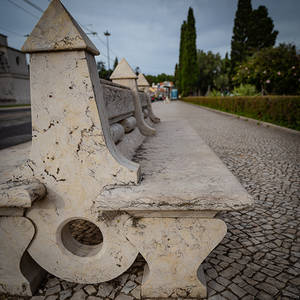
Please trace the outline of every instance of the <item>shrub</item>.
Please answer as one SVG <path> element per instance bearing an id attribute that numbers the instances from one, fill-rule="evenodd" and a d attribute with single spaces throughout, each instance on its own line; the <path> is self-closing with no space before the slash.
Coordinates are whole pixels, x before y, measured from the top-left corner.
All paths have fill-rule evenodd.
<path id="1" fill-rule="evenodd" d="M 298 130 L 300 130 L 300 96 L 257 96 L 253 97 L 235 96 L 230 97 L 191 97 L 183 98 L 183 101 L 216 109 L 252 118 L 263 121 L 268 122 Z"/>
<path id="2" fill-rule="evenodd" d="M 240 84 L 240 86 L 239 87 L 235 87 L 233 91 L 233 95 L 236 96 L 254 96 L 258 94 L 255 86 L 250 84 Z"/>
<path id="3" fill-rule="evenodd" d="M 214 89 L 208 93 L 208 96 L 211 97 L 223 96 L 221 92 L 215 89 Z"/>
<path id="4" fill-rule="evenodd" d="M 279 47 L 262 49 L 236 68 L 236 73 L 232 79 L 234 84 L 234 85 L 245 84 L 247 83 L 255 85 L 257 89 L 261 91 L 265 94 L 288 95 L 299 95 L 300 91 L 300 56 L 297 52 L 295 46 L 290 44 L 280 44 Z"/>

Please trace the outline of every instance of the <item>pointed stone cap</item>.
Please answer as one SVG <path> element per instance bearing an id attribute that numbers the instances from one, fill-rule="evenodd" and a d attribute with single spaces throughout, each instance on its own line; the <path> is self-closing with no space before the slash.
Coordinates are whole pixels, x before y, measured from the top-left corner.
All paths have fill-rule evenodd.
<path id="1" fill-rule="evenodd" d="M 117 66 L 110 77 L 111 80 L 124 79 L 136 79 L 138 78 L 126 60 L 123 58 Z"/>
<path id="2" fill-rule="evenodd" d="M 99 51 L 91 41 L 59 0 L 53 0 L 45 11 L 30 35 L 25 42 L 22 48 L 23 52 L 31 53 L 36 52 L 47 52 L 58 51 L 85 50 L 95 55 L 99 55 Z"/>
<path id="3" fill-rule="evenodd" d="M 139 73 L 137 81 L 137 85 L 140 87 L 148 87 L 150 86 L 147 80 L 143 74 L 141 73 Z"/>

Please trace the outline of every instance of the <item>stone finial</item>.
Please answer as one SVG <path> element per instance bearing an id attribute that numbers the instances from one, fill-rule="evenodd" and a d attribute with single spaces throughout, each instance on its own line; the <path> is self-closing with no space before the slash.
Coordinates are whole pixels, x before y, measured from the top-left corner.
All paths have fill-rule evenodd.
<path id="1" fill-rule="evenodd" d="M 138 78 L 135 73 L 127 62 L 124 57 L 117 66 L 110 77 L 111 80 L 126 79 L 136 79 Z"/>
<path id="2" fill-rule="evenodd" d="M 85 50 L 94 55 L 98 55 L 100 54 L 98 50 L 66 9 L 59 0 L 52 0 L 49 6 L 43 14 L 41 18 L 25 42 L 22 48 L 23 52 L 31 53 L 36 52 L 45 52 L 66 50 L 64 51 L 73 50 Z"/>
<path id="3" fill-rule="evenodd" d="M 150 86 L 146 78 L 145 77 L 142 73 L 139 73 L 137 80 L 137 83 L 138 87 L 150 87 Z"/>

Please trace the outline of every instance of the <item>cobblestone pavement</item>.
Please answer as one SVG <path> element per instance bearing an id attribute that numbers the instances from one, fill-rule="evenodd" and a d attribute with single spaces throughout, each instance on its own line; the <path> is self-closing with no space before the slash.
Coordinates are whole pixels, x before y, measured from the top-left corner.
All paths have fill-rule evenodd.
<path id="1" fill-rule="evenodd" d="M 209 300 L 238 299 L 249 300 L 254 299 L 263 300 L 273 299 L 277 300 L 300 299 L 300 163 L 300 135 L 274 128 L 261 127 L 254 123 L 241 120 L 236 117 L 226 116 L 209 111 L 193 105 L 179 102 L 170 104 L 156 103 L 154 107 L 156 114 L 164 120 L 173 120 L 180 117 L 188 119 L 191 125 L 215 152 L 238 179 L 255 200 L 255 208 L 241 212 L 224 213 L 219 216 L 225 221 L 228 227 L 228 233 L 221 243 L 204 262 L 204 267 L 208 284 L 208 290 Z M 69 283 L 49 275 L 37 295 L 30 299 L 35 300 L 60 300 L 71 299 L 75 300 L 84 299 L 88 300 L 107 299 L 127 300 L 140 299 L 140 285 L 145 261 L 139 256 L 133 266 L 125 273 L 116 279 L 104 284 L 88 285 Z M 89 226 L 84 238 L 86 243 L 87 236 L 94 240 L 100 241 L 101 237 L 96 235 Z M 77 239 L 80 235 L 78 232 L 84 232 L 84 224 L 77 224 L 77 233 L 75 224 L 73 229 Z M 19 299 L 14 296 L 8 299 Z"/>

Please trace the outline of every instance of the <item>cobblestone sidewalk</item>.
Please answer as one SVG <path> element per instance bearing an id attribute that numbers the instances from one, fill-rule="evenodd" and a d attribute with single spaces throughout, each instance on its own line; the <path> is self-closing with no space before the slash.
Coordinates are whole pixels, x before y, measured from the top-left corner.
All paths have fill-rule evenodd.
<path id="1" fill-rule="evenodd" d="M 300 299 L 300 150 L 300 135 L 295 134 L 274 128 L 266 128 L 232 117 L 214 113 L 186 103 L 178 102 L 169 104 L 156 103 L 154 107 L 156 114 L 163 120 L 175 120 L 180 117 L 189 120 L 190 124 L 215 152 L 255 199 L 255 207 L 248 211 L 229 213 L 225 213 L 219 216 L 225 221 L 228 227 L 228 233 L 221 243 L 204 262 L 204 267 L 208 284 L 209 300 L 234 300 L 238 299 L 249 300 L 277 300 Z M 67 299 L 78 300 L 83 299 L 87 300 L 108 299 L 125 300 L 140 299 L 140 291 L 144 262 L 140 255 L 133 266 L 125 273 L 116 279 L 104 284 L 88 285 L 76 284 L 64 281 L 49 275 L 37 295 L 30 300 L 63 300 Z M 80 238 L 79 231 L 84 232 L 83 224 L 76 224 L 75 229 L 76 238 Z M 86 230 L 93 240 L 101 240 L 89 226 Z M 7 299 L 26 299 L 19 297 L 6 298 L 0 296 L 0 300 Z"/>

